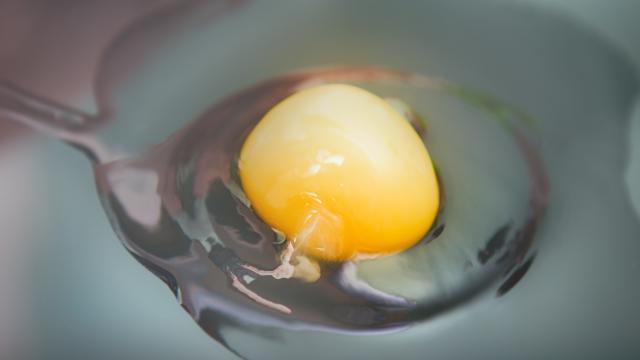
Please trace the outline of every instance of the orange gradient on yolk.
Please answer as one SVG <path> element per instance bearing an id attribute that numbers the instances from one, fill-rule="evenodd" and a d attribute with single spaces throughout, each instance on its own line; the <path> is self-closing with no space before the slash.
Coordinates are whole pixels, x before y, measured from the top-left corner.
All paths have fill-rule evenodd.
<path id="1" fill-rule="evenodd" d="M 421 239 L 433 223 L 439 207 L 439 193 L 438 184 L 430 157 L 421 139 L 407 121 L 383 99 L 367 91 L 354 86 L 341 84 L 328 84 L 302 90 L 285 99 L 270 110 L 251 132 L 241 149 L 239 161 L 239 173 L 243 189 L 256 212 L 270 226 L 283 232 L 296 249 L 308 255 L 322 260 L 339 261 L 351 259 L 357 256 L 375 256 L 399 252 L 412 246 Z"/>

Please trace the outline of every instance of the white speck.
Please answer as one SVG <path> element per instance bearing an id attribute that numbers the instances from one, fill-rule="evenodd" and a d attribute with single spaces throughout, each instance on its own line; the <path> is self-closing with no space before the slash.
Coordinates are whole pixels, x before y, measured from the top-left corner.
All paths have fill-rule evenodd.
<path id="1" fill-rule="evenodd" d="M 311 176 L 315 175 L 319 173 L 323 165 L 329 165 L 342 166 L 345 160 L 343 156 L 338 154 L 331 154 L 328 150 L 324 149 L 320 149 L 316 155 L 316 159 L 317 163 L 315 163 L 308 168 L 304 175 L 305 176 Z"/>
<path id="2" fill-rule="evenodd" d="M 335 165 L 340 166 L 344 163 L 344 158 L 342 155 L 336 154 L 332 154 L 328 150 L 324 149 L 320 149 L 322 150 L 319 150 L 316 156 L 316 160 L 321 163 L 324 164 L 331 164 Z"/>
<path id="3" fill-rule="evenodd" d="M 269 300 L 262 297 L 245 286 L 238 278 L 235 274 L 230 274 L 232 281 L 232 285 L 239 291 L 251 299 L 258 303 L 276 310 L 286 314 L 290 314 L 292 313 L 291 309 L 286 306 Z"/>
<path id="4" fill-rule="evenodd" d="M 316 163 L 310 166 L 304 175 L 305 176 L 312 176 L 317 174 L 320 170 L 321 169 L 321 165 Z"/>
<path id="5" fill-rule="evenodd" d="M 323 164 L 332 164 L 337 166 L 341 166 L 344 162 L 344 157 L 341 155 L 332 155 L 324 159 Z"/>

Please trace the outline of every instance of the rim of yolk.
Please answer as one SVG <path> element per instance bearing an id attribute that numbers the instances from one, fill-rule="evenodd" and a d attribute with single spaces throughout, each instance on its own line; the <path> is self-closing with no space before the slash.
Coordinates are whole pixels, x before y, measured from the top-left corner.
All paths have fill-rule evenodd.
<path id="1" fill-rule="evenodd" d="M 302 90 L 285 99 L 270 110 L 255 127 L 245 141 L 240 153 L 238 168 L 243 189 L 256 212 L 270 226 L 284 233 L 297 251 L 321 260 L 342 261 L 361 256 L 378 256 L 400 252 L 417 243 L 433 224 L 439 207 L 439 190 L 436 175 L 429 155 L 422 140 L 404 117 L 382 98 L 355 86 L 342 84 L 326 84 Z"/>

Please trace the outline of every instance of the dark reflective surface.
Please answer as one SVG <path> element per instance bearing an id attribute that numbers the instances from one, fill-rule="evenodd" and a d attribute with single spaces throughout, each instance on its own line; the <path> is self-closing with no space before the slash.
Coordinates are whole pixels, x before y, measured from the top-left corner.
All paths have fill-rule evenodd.
<path id="1" fill-rule="evenodd" d="M 229 97 L 211 108 L 195 122 L 141 155 L 127 155 L 111 152 L 95 138 L 95 123 L 110 119 L 99 114 L 95 119 L 57 107 L 6 87 L 3 97 L 7 114 L 83 150 L 95 164 L 98 191 L 114 229 L 125 245 L 139 261 L 167 283 L 185 308 L 213 338 L 228 347 L 222 328 L 231 325 L 252 333 L 256 326 L 361 333 L 402 329 L 461 303 L 478 294 L 500 276 L 507 276 L 526 256 L 547 201 L 548 183 L 538 155 L 523 133 L 524 115 L 482 94 L 415 74 L 372 68 L 345 67 L 303 72 L 274 79 Z M 388 95 L 409 91 L 426 103 L 439 104 L 441 114 L 420 126 L 424 137 L 428 126 L 431 137 L 441 127 L 450 128 L 459 122 L 472 124 L 482 131 L 493 131 L 496 144 L 489 149 L 474 145 L 475 158 L 472 162 L 451 145 L 432 147 L 435 162 L 439 164 L 441 188 L 452 195 L 443 205 L 433 231 L 425 235 L 425 241 L 406 252 L 385 258 L 334 264 L 320 263 L 320 279 L 310 282 L 287 276 L 286 244 L 251 211 L 237 181 L 235 159 L 247 134 L 262 116 L 278 102 L 301 89 L 321 82 L 357 81 L 381 87 L 383 82 L 391 82 Z M 509 182 L 500 179 L 499 174 L 487 173 L 488 184 L 474 184 L 466 192 L 472 196 L 488 193 L 495 197 L 478 201 L 485 209 L 481 215 L 469 213 L 464 188 L 451 179 L 451 173 L 461 174 L 497 160 L 490 152 L 508 152 L 510 146 L 517 154 L 511 161 Z M 496 214 L 508 214 L 510 225 L 502 227 L 484 244 L 482 231 L 493 226 L 487 221 Z M 452 101 L 452 112 L 471 104 L 478 106 L 482 112 L 455 116 L 444 116 L 445 104 Z M 505 185 L 518 189 L 524 186 L 511 181 L 519 178 L 530 187 L 531 197 L 513 190 L 505 192 Z M 418 286 L 430 287 L 431 294 L 411 297 L 402 294 Z M 453 255 L 446 249 L 454 246 L 461 254 L 478 252 L 478 259 Z M 445 222 L 455 230 L 457 236 L 442 235 Z M 437 152 L 458 154 L 442 163 Z M 462 139 L 439 136 L 445 145 Z M 488 263 L 495 254 L 502 255 L 499 261 Z M 377 287 L 366 280 L 376 277 Z M 510 140 L 499 146 L 500 137 Z M 517 174 L 519 167 L 525 169 L 525 174 Z M 243 351 L 240 345 L 231 350 Z M 511 234 L 512 223 L 518 224 Z M 504 208 L 507 197 L 511 204 Z"/>

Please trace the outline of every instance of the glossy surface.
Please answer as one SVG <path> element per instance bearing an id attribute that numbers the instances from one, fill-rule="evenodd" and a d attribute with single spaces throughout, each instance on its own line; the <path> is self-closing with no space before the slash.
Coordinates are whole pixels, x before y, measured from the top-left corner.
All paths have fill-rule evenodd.
<path id="1" fill-rule="evenodd" d="M 359 256 L 379 256 L 403 251 L 422 238 L 435 219 L 439 204 L 438 184 L 431 160 L 421 139 L 406 119 L 384 100 L 369 92 L 353 86 L 336 84 L 327 84 L 301 91 L 284 100 L 268 112 L 252 131 L 241 149 L 238 166 L 243 188 L 252 206 L 269 225 L 283 232 L 299 253 L 325 260 L 347 260 Z"/>
<path id="2" fill-rule="evenodd" d="M 395 2 L 294 1 L 274 8 L 270 2 L 253 3 L 222 23 L 201 22 L 186 29 L 181 37 L 158 36 L 168 47 L 143 61 L 143 72 L 122 72 L 132 76 L 116 97 L 117 122 L 110 131 L 113 140 L 144 149 L 202 113 L 211 102 L 251 83 L 301 67 L 331 63 L 375 63 L 432 74 L 486 91 L 523 108 L 537 119 L 538 141 L 553 186 L 548 217 L 539 234 L 539 254 L 524 279 L 508 295 L 496 300 L 477 302 L 403 332 L 374 336 L 346 336 L 318 331 L 276 330 L 245 332 L 227 327 L 228 341 L 242 347 L 244 357 L 260 359 L 350 357 L 365 354 L 374 360 L 403 356 L 408 359 L 440 358 L 531 359 L 550 357 L 597 359 L 609 357 L 632 358 L 640 351 L 636 339 L 640 326 L 635 310 L 640 289 L 637 279 L 639 243 L 638 213 L 630 206 L 629 193 L 638 195 L 637 181 L 624 186 L 630 145 L 637 150 L 638 132 L 630 132 L 629 111 L 636 93 L 634 71 L 606 37 L 564 15 L 525 4 L 502 1 L 464 2 L 437 1 Z M 140 265 L 118 243 L 97 202 L 86 160 L 61 145 L 41 141 L 25 151 L 16 148 L 14 159 L 29 155 L 27 171 L 7 163 L 6 168 L 23 174 L 20 185 L 34 184 L 27 189 L 10 184 L 10 192 L 21 198 L 30 235 L 14 242 L 25 246 L 21 264 L 4 272 L 4 279 L 16 277 L 27 292 L 21 299 L 18 285 L 2 292 L 2 300 L 14 298 L 27 313 L 13 312 L 24 330 L 12 325 L 9 335 L 24 336 L 22 345 L 40 359 L 171 359 L 236 358 L 212 341 L 175 302 L 166 286 Z M 603 20 L 608 16 L 634 40 L 636 22 L 623 22 L 615 13 L 637 14 L 630 2 L 590 2 L 600 8 L 591 18 Z M 486 136 L 473 137 L 475 112 L 468 112 L 469 118 L 454 125 L 468 136 L 459 149 L 490 148 Z M 437 121 L 442 110 L 429 106 L 425 115 Z M 513 164 L 502 159 L 489 165 L 507 171 Z M 435 160 L 444 153 L 433 142 L 428 147 Z M 170 23 L 162 19 L 157 26 L 164 29 Z M 440 133 L 453 126 L 443 121 Z M 401 21 L 403 26 L 378 26 Z M 467 176 L 451 172 L 453 180 Z M 356 12 L 363 6 L 372 11 Z M 408 275 L 415 269 L 405 266 Z"/>
<path id="3" fill-rule="evenodd" d="M 127 155 L 113 150 L 97 136 L 95 117 L 65 108 L 11 88 L 2 88 L 2 109 L 9 118 L 27 124 L 82 151 L 92 163 L 99 197 L 114 230 L 129 252 L 172 290 L 182 306 L 212 338 L 240 355 L 246 347 L 228 342 L 229 328 L 245 332 L 306 329 L 349 334 L 369 334 L 401 331 L 490 292 L 502 297 L 520 281 L 534 260 L 533 241 L 547 202 L 548 185 L 543 165 L 523 126 L 530 120 L 519 111 L 487 95 L 418 74 L 379 68 L 346 66 L 297 72 L 254 85 L 211 106 L 205 113 L 161 143 L 141 153 Z M 269 110 L 293 94 L 303 94 L 311 85 L 332 82 L 358 81 L 390 96 L 411 99 L 426 109 L 438 109 L 438 116 L 428 122 L 433 144 L 443 162 L 441 181 L 454 196 L 440 210 L 439 223 L 424 236 L 418 247 L 380 259 L 364 259 L 334 263 L 312 263 L 305 257 L 297 257 L 291 243 L 282 242 L 277 232 L 262 221 L 248 205 L 240 190 L 235 162 L 246 136 Z M 463 133 L 455 130 L 465 125 L 493 139 L 492 147 L 461 146 Z M 426 136 L 417 112 L 408 105 L 402 108 L 417 133 Z M 510 164 L 507 176 L 493 164 L 498 160 Z M 465 174 L 480 174 L 471 188 L 467 185 Z M 482 217 L 472 203 L 493 205 L 482 209 Z M 399 118 L 405 129 L 411 130 L 406 120 Z M 395 112 L 383 101 L 384 109 Z"/>

